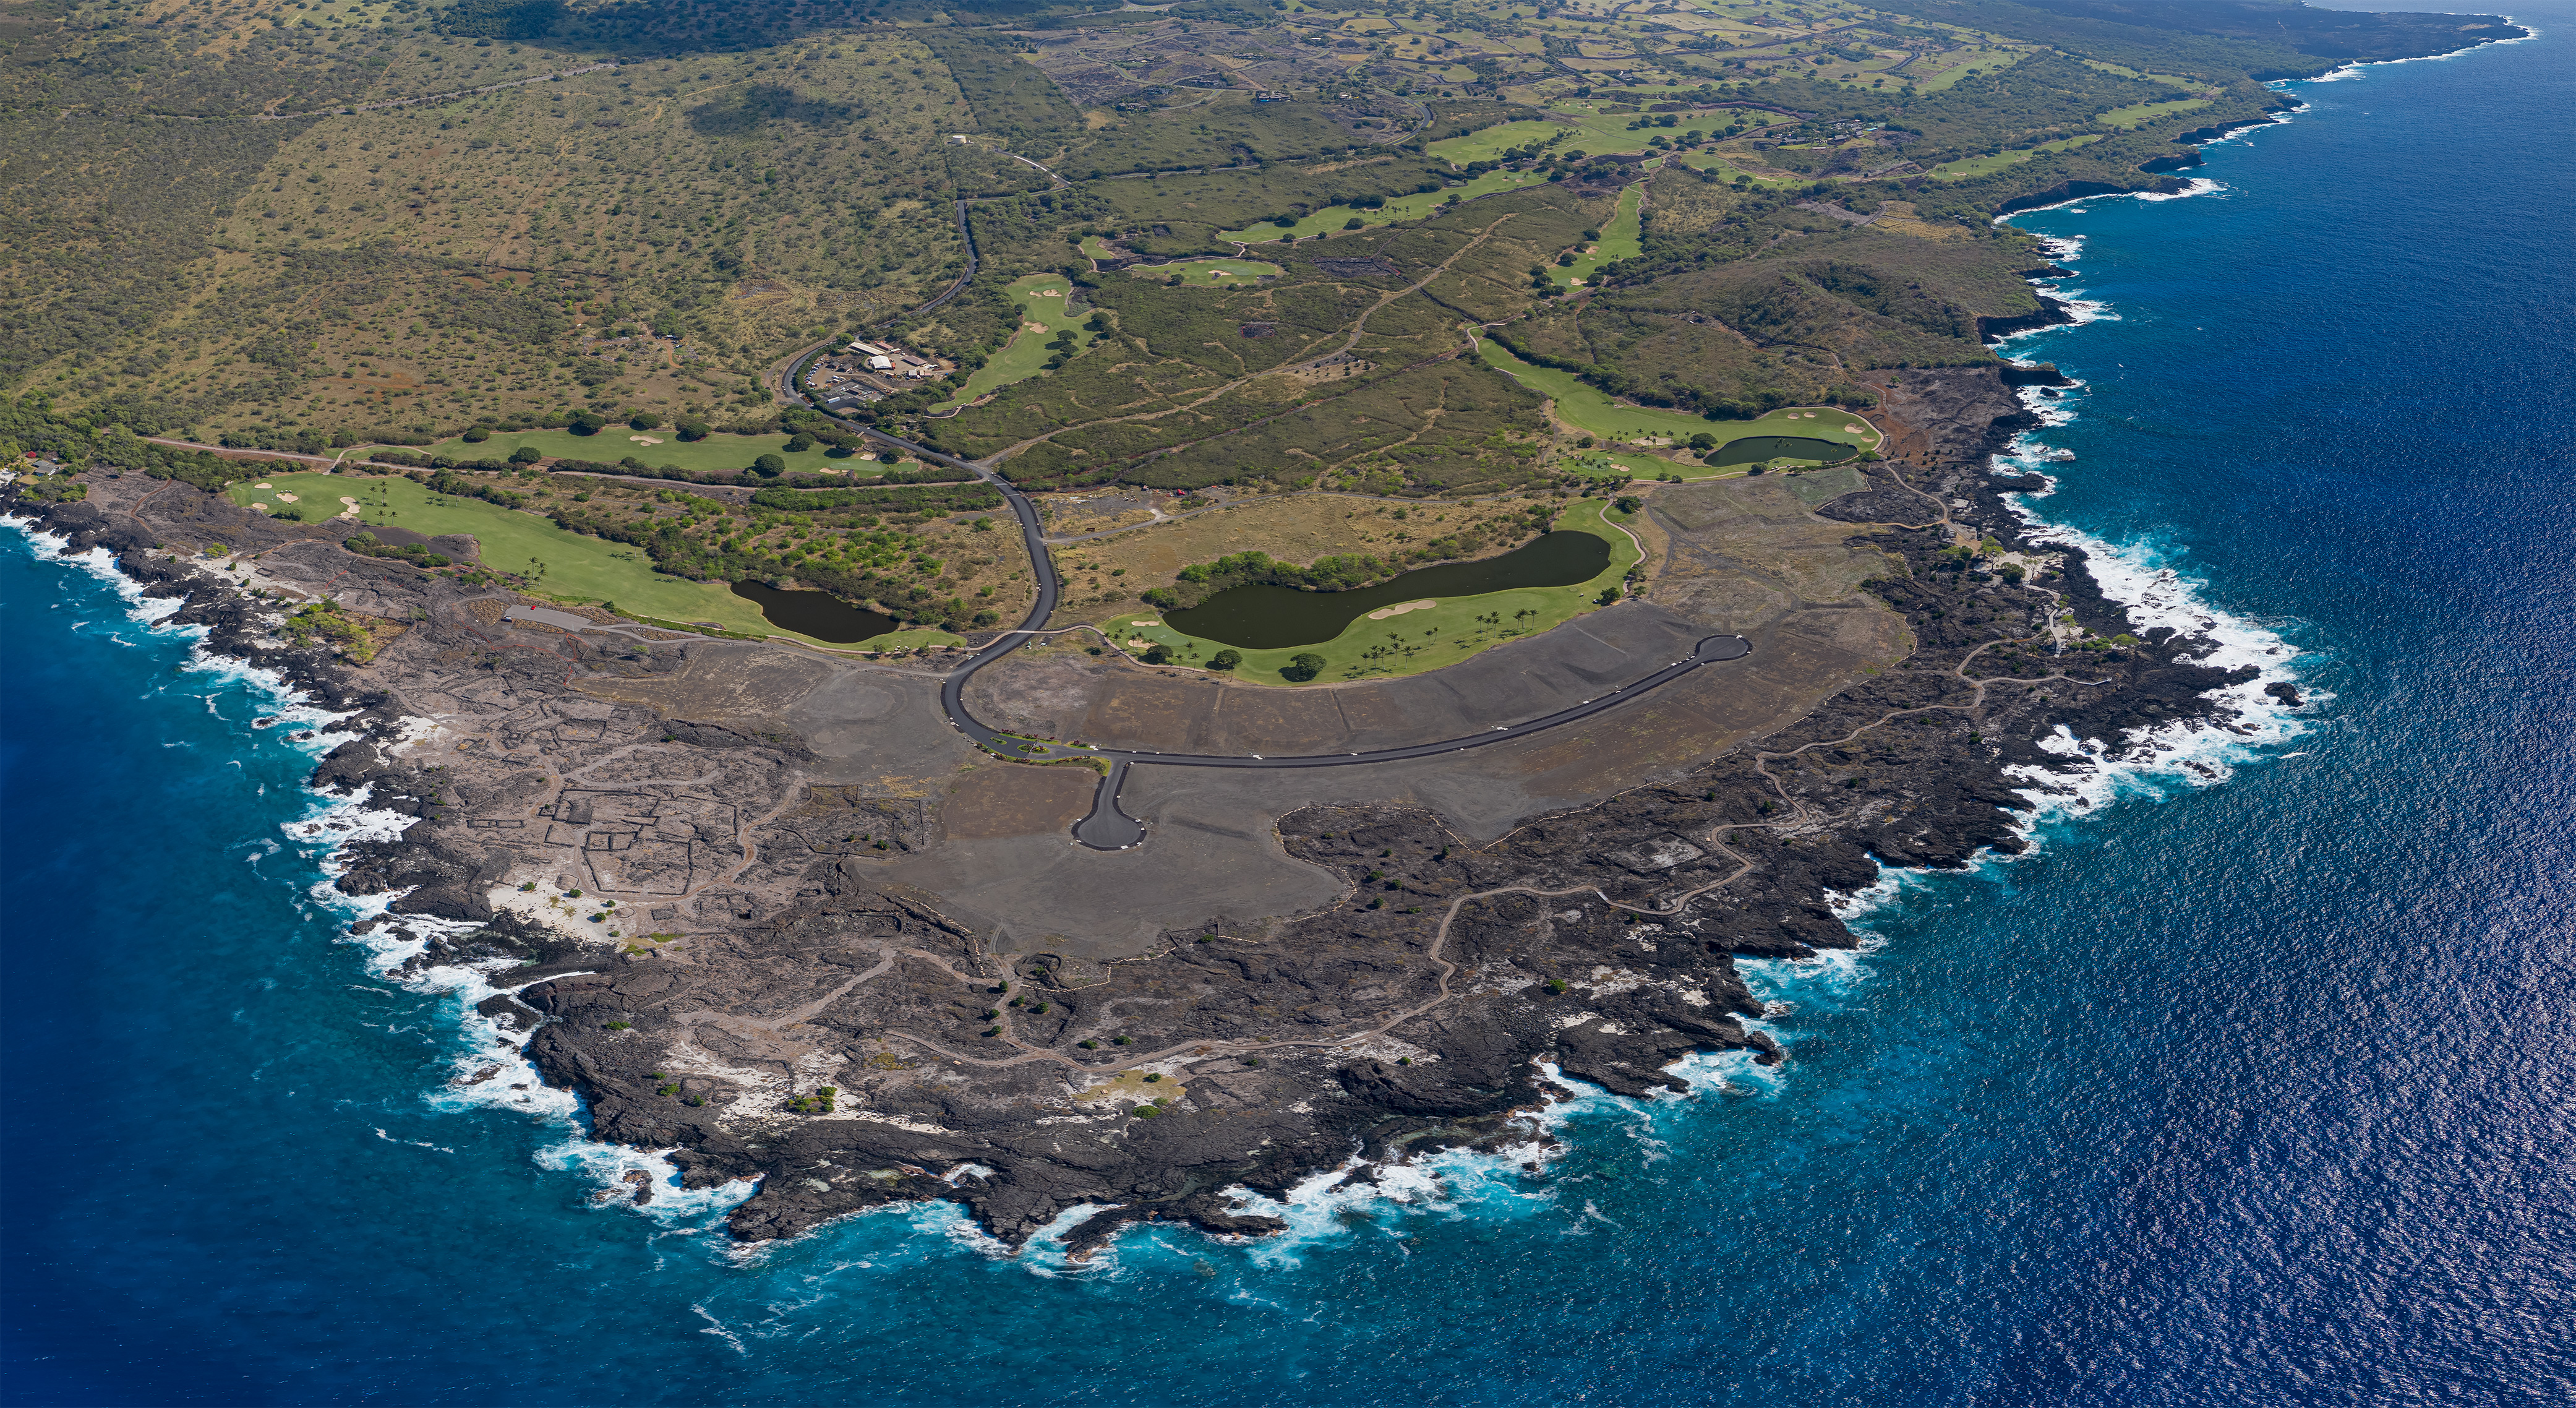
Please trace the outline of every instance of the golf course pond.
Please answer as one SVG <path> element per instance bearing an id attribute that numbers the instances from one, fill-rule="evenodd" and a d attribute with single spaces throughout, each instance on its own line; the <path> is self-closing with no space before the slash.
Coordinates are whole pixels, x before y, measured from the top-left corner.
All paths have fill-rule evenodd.
<path id="1" fill-rule="evenodd" d="M 895 619 L 851 604 L 825 592 L 809 590 L 783 590 L 755 581 L 738 581 L 731 586 L 733 594 L 755 604 L 767 621 L 782 629 L 834 644 L 855 644 L 892 632 L 900 625 Z"/>
<path id="2" fill-rule="evenodd" d="M 1596 533 L 1562 530 L 1544 535 L 1514 551 L 1489 559 L 1417 569 L 1375 586 L 1328 593 L 1268 585 L 1245 585 L 1228 588 L 1197 606 L 1168 613 L 1163 620 L 1177 632 L 1246 649 L 1278 649 L 1331 641 L 1356 619 L 1372 611 L 1426 599 L 1461 598 L 1514 589 L 1567 586 L 1588 581 L 1610 564 L 1611 544 Z"/>
<path id="3" fill-rule="evenodd" d="M 1725 467 L 1756 463 L 1782 458 L 1829 463 L 1849 458 L 1857 452 L 1854 446 L 1843 442 L 1803 437 L 1773 435 L 1747 437 L 1730 441 L 1703 459 L 1706 464 Z"/>

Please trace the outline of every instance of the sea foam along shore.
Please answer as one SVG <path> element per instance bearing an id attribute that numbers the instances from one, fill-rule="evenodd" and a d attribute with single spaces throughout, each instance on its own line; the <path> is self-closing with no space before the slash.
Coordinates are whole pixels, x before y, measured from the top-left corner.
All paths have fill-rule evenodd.
<path id="1" fill-rule="evenodd" d="M 2019 830 L 2036 844 L 2038 828 L 2048 820 L 2091 813 L 2124 794 L 2160 798 L 2169 780 L 2205 787 L 2229 780 L 2235 768 L 2308 731 L 2307 717 L 2331 697 L 2310 695 L 2294 706 L 2277 697 L 2276 685 L 2297 690 L 2299 651 L 2276 626 L 2223 610 L 2207 600 L 2207 584 L 2185 578 L 2175 566 L 2183 550 L 2154 540 L 2116 544 L 2044 517 L 2039 505 L 2055 491 L 2056 479 L 2046 472 L 2047 432 L 2078 416 L 2085 384 L 2078 381 L 2066 393 L 2050 397 L 2043 388 L 2022 387 L 2016 395 L 2040 425 L 2017 436 L 1992 462 L 1992 472 L 2020 477 L 2038 473 L 2049 487 L 2004 496 L 2032 539 L 2080 548 L 2103 596 L 2122 606 L 2139 633 L 2161 628 L 2206 644 L 2202 662 L 2228 671 L 2251 666 L 2254 678 L 2211 692 L 2225 712 L 2216 719 L 2188 720 L 2130 732 L 2117 749 L 2063 735 L 2053 744 L 2041 745 L 2063 761 L 2046 769 L 2024 766 L 2007 770 L 2029 785 L 2018 790 L 2033 803 Z M 2077 264 L 2084 254 L 2081 241 L 2049 237 L 2043 247 L 2061 265 Z M 2047 276 L 2032 281 L 2071 303 L 2079 300 L 2082 289 L 2063 289 L 2064 276 Z M 2101 312 L 2087 321 L 2117 321 L 2117 312 L 2096 300 L 2080 300 Z M 2062 326 L 2008 337 L 2007 343 L 2045 331 L 2071 336 L 2074 329 Z"/>
<path id="2" fill-rule="evenodd" d="M 640 1185 L 654 1190 L 645 1210 L 673 1226 L 706 1222 L 751 1195 L 748 1183 L 687 1191 L 662 1152 L 590 1141 L 585 1113 L 575 1093 L 546 1086 L 523 1054 L 527 1033 L 505 1029 L 474 1009 L 502 989 L 492 985 L 504 964 L 399 971 L 425 948 L 430 933 L 470 931 L 478 925 L 428 916 L 392 914 L 399 892 L 358 898 L 340 891 L 335 882 L 347 871 L 346 848 L 360 841 L 395 841 L 416 818 L 371 806 L 366 791 L 339 796 L 306 786 L 308 809 L 280 829 L 318 872 L 307 897 L 342 920 L 343 940 L 368 950 L 370 975 L 439 1001 L 450 1079 L 422 1097 L 433 1109 L 504 1108 L 549 1120 L 564 1136 L 538 1152 L 539 1164 L 594 1182 L 598 1201 L 621 1197 L 631 1202 Z M 104 546 L 73 553 L 67 539 L 27 517 L 0 514 L 0 525 L 18 531 L 39 559 L 82 572 L 120 596 L 128 619 L 156 633 L 189 640 L 189 671 L 240 684 L 263 700 L 265 728 L 288 728 L 287 740 L 313 763 L 360 734 L 336 728 L 354 716 L 325 709 L 281 672 L 211 649 L 206 626 L 169 623 L 187 603 L 186 595 L 150 596 Z M 428 720 L 400 719 L 392 725 L 402 735 L 426 728 Z M 201 577 L 202 584 L 230 592 L 237 588 Z"/>

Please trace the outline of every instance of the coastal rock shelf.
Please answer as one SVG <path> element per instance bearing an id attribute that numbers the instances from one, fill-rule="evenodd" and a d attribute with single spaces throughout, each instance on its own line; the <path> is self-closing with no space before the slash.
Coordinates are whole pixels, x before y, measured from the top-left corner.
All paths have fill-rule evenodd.
<path id="1" fill-rule="evenodd" d="M 1378 767 L 1277 774 L 1141 767 L 1103 794 L 1092 769 L 996 763 L 946 724 L 931 675 L 755 643 L 544 623 L 502 594 L 343 549 L 328 532 L 138 476 L 92 479 L 88 502 L 16 501 L 78 547 L 101 546 L 224 652 L 282 672 L 354 719 L 315 781 L 415 818 L 399 840 L 350 846 L 341 887 L 443 918 L 414 965 L 515 964 L 516 996 L 494 1000 L 547 1081 L 582 1092 L 601 1138 L 670 1150 L 692 1186 L 759 1180 L 731 1221 L 737 1237 L 776 1238 L 893 1199 L 951 1199 L 1015 1242 L 1079 1203 L 1111 1207 L 1072 1232 L 1078 1249 L 1143 1216 L 1250 1234 L 1278 1225 L 1209 1189 L 1198 1169 L 1273 1195 L 1343 1159 L 1523 1138 L 1512 1117 L 1545 1096 L 1532 1061 L 1629 1095 L 1670 1083 L 1664 1067 L 1689 1052 L 1740 1048 L 1776 1060 L 1735 958 L 1799 956 L 1853 942 L 1823 901 L 1887 864 L 1961 866 L 1983 848 L 2014 849 L 2012 768 L 2050 768 L 2061 728 L 2089 739 L 2212 713 L 2220 675 L 2171 637 L 2096 656 L 2038 696 L 1979 649 L 2057 611 L 2104 635 L 2124 624 L 2068 548 L 2047 546 L 2063 577 L 2019 584 L 1946 571 L 1949 528 L 1912 528 L 1929 500 L 2009 546 L 2022 534 L 1982 463 L 2028 420 L 1993 369 L 1916 370 L 1891 380 L 1887 419 L 1903 455 L 1814 511 L 1779 476 L 1662 487 L 1652 514 L 1670 549 L 1645 603 L 1619 606 L 1560 636 L 1557 689 L 1595 695 L 1718 630 L 1749 637 L 1735 659 L 1603 713 L 1578 751 L 1551 735 Z M 1286 749 L 1326 720 L 1262 714 L 1254 699 L 1313 701 L 1347 734 L 1454 723 L 1482 705 L 1434 698 L 1468 668 L 1282 695 L 1074 653 L 984 671 L 979 716 L 1175 740 L 1224 731 Z M 353 617 L 407 624 L 361 666 L 324 644 L 279 646 L 275 595 L 328 593 Z M 1848 596 L 1743 616 L 1740 556 L 1758 540 Z M 1777 766 L 1806 746 L 1858 735 L 1879 761 L 1857 794 L 1829 770 Z M 193 555 L 212 541 L 256 554 L 265 601 L 246 598 Z M 1067 829 L 1124 819 L 1152 827 L 1151 846 L 1098 850 L 1067 844 Z M 1868 670 L 1899 639 L 1915 643 L 1906 671 Z M 1434 599 L 1401 580 L 1370 611 Z"/>

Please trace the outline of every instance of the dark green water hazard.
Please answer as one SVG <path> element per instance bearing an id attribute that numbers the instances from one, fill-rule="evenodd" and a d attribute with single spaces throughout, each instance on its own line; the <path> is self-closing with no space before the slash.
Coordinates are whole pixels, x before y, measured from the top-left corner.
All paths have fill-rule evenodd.
<path id="1" fill-rule="evenodd" d="M 1783 457 L 1829 463 L 1849 458 L 1859 453 L 1857 447 L 1841 442 L 1816 438 L 1785 436 L 1755 436 L 1729 441 L 1706 459 L 1706 463 L 1722 466 L 1749 464 Z"/>
<path id="2" fill-rule="evenodd" d="M 891 617 L 856 606 L 822 591 L 784 590 L 753 581 L 739 581 L 731 586 L 734 594 L 754 603 L 773 626 L 834 644 L 854 644 L 891 632 L 900 624 Z"/>
<path id="3" fill-rule="evenodd" d="M 1166 624 L 1186 634 L 1246 649 L 1276 649 L 1328 641 L 1365 613 L 1388 605 L 1425 598 L 1439 600 L 1516 589 L 1574 585 L 1596 576 L 1610 563 L 1610 543 L 1589 532 L 1562 530 L 1549 533 L 1510 553 L 1489 559 L 1417 569 L 1378 585 L 1349 591 L 1321 592 L 1266 585 L 1237 586 L 1221 592 L 1197 606 L 1165 615 Z"/>

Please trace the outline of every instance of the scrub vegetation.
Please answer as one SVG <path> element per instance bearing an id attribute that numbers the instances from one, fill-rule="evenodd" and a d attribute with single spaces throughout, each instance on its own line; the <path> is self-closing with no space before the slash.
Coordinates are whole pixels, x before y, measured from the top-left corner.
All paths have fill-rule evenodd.
<path id="1" fill-rule="evenodd" d="M 1994 362 L 1980 321 L 2032 314 L 2038 250 L 1991 218 L 2022 203 L 2171 185 L 2196 133 L 2259 120 L 2282 102 L 2262 82 L 2519 32 L 2495 17 L 2335 12 L 2263 0 L 2199 0 L 2084 11 L 1914 0 L 1894 10 L 1713 0 L 1689 10 L 1350 0 L 1118 10 L 1052 0 L 976 0 L 940 9 L 882 0 L 828 13 L 766 0 L 727 9 L 506 0 L 48 0 L 0 22 L 0 391 L 121 436 L 113 453 L 216 484 L 236 471 L 135 446 L 154 434 L 271 450 L 393 445 L 467 500 L 615 535 L 676 580 L 791 577 L 952 630 L 1011 609 L 1007 549 L 960 576 L 961 553 L 884 556 L 856 520 L 969 512 L 958 493 L 850 502 L 829 511 L 626 505 L 627 489 L 571 492 L 509 462 L 527 451 L 631 473 L 765 485 L 870 478 L 851 420 L 982 460 L 1029 488 L 1338 490 L 1410 500 L 1557 492 L 1789 406 L 1871 411 L 1876 372 Z M 837 425 L 781 400 L 779 370 L 801 350 L 858 335 L 947 359 L 955 374 L 836 400 Z"/>

